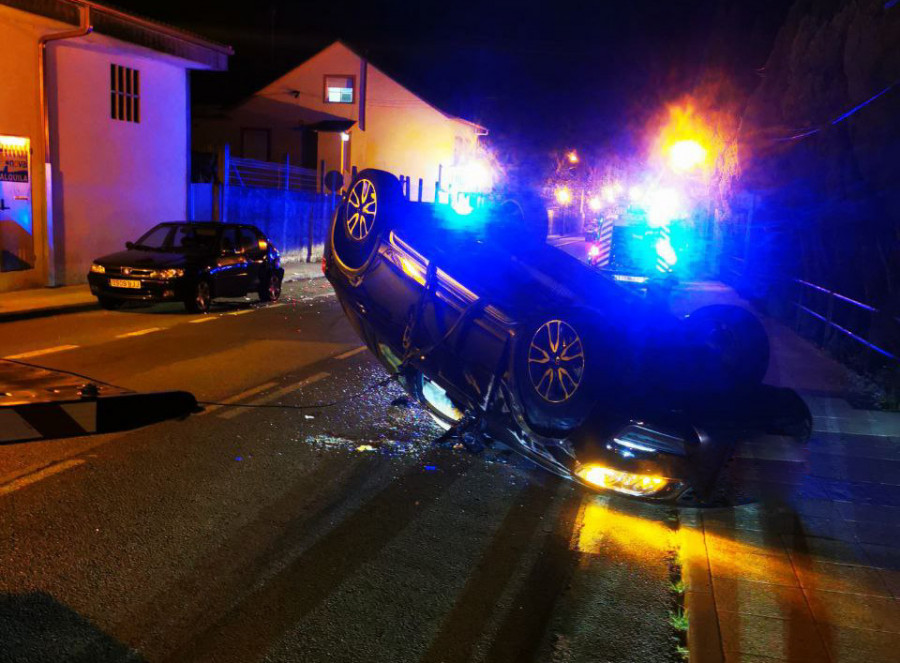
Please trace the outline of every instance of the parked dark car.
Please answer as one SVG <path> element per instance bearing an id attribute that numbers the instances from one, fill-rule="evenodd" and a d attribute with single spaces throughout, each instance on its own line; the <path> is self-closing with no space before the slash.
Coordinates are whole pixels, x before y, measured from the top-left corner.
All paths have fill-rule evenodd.
<path id="1" fill-rule="evenodd" d="M 548 470 L 593 489 L 648 499 L 669 501 L 708 496 L 718 471 L 738 440 L 768 432 L 806 436 L 812 427 L 809 411 L 795 392 L 762 385 L 770 357 L 766 330 L 750 312 L 733 306 L 708 306 L 685 318 L 673 316 L 657 299 L 645 297 L 546 243 L 546 212 L 530 196 L 500 198 L 461 215 L 448 205 L 407 202 L 397 179 L 384 171 L 366 170 L 359 173 L 336 212 L 326 243 L 324 268 L 353 327 L 378 359 L 442 425 L 467 446 L 499 441 Z"/>
<path id="2" fill-rule="evenodd" d="M 280 296 L 283 274 L 278 251 L 264 234 L 252 225 L 209 222 L 167 222 L 158 224 L 134 242 L 126 242 L 126 250 L 101 257 L 93 262 L 88 278 L 91 290 L 103 308 L 116 309 L 127 301 L 161 302 L 168 301 L 182 301 L 189 312 L 206 312 L 215 297 L 237 297 L 257 292 L 260 301 L 275 301 Z"/>

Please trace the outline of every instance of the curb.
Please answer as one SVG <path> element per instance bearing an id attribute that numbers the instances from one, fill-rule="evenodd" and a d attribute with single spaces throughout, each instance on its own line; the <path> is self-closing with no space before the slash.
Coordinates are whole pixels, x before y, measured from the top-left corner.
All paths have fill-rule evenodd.
<path id="1" fill-rule="evenodd" d="M 687 523 L 683 522 L 679 526 L 680 547 L 682 558 L 682 578 L 685 586 L 684 599 L 684 611 L 690 616 L 687 638 L 689 654 L 689 663 L 724 663 L 724 655 L 715 600 L 703 526 L 696 522 Z"/>

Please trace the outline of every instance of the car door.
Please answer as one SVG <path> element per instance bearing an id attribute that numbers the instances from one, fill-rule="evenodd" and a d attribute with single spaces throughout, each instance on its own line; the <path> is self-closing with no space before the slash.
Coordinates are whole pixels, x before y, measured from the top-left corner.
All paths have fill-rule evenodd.
<path id="1" fill-rule="evenodd" d="M 266 266 L 267 252 L 267 243 L 259 231 L 250 226 L 242 226 L 240 229 L 239 240 L 240 253 L 245 257 L 247 278 L 243 285 L 245 289 L 243 294 L 250 292 L 256 292 L 259 288 L 259 283 Z"/>
<path id="2" fill-rule="evenodd" d="M 216 268 L 214 270 L 214 293 L 218 296 L 239 296 L 245 294 L 246 268 L 246 260 L 239 250 L 239 226 L 228 226 L 223 229 L 220 242 L 220 250 Z"/>

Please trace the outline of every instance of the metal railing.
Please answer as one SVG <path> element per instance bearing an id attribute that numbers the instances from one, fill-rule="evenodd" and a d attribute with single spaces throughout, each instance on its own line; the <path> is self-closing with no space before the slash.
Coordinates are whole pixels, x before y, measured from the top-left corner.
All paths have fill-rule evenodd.
<path id="1" fill-rule="evenodd" d="M 793 303 L 797 310 L 796 326 L 800 326 L 802 313 L 824 324 L 818 337 L 820 347 L 824 345 L 829 338 L 829 329 L 852 340 L 884 358 L 900 363 L 900 357 L 868 340 L 865 336 L 869 333 L 877 316 L 897 327 L 897 337 L 900 337 L 900 318 L 883 315 L 880 310 L 867 304 L 860 302 L 816 284 L 795 278 L 795 283 L 799 286 L 797 301 Z"/>
<path id="2" fill-rule="evenodd" d="M 297 191 L 316 191 L 317 183 L 317 177 L 315 169 L 302 168 L 283 163 L 266 162 L 235 157 L 230 157 L 229 164 L 228 184 L 232 186 L 270 188 Z"/>

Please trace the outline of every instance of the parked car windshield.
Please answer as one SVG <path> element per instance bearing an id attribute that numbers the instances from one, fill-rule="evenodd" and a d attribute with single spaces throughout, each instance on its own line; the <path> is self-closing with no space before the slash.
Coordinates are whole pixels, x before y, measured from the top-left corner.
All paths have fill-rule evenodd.
<path id="1" fill-rule="evenodd" d="M 135 244 L 135 248 L 144 250 L 174 252 L 205 253 L 211 253 L 215 251 L 218 245 L 219 229 L 212 226 L 185 224 L 160 224 L 152 229 L 138 240 Z"/>

